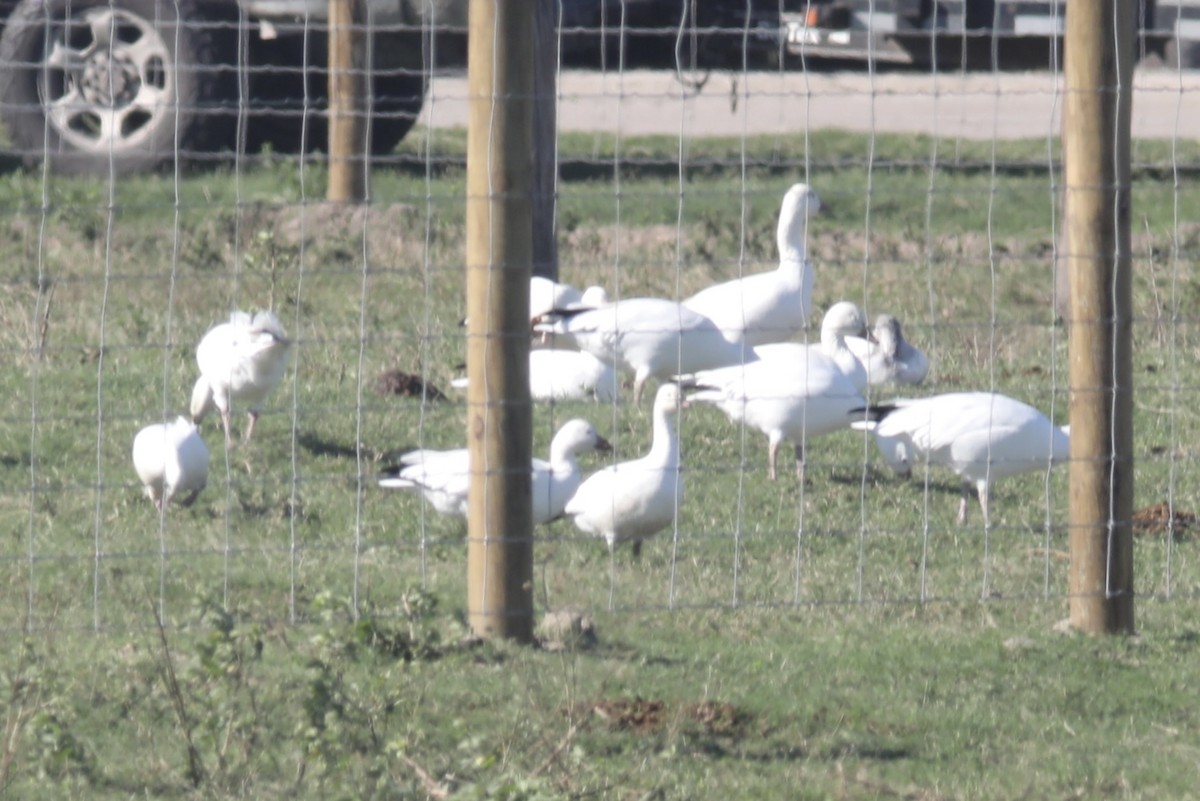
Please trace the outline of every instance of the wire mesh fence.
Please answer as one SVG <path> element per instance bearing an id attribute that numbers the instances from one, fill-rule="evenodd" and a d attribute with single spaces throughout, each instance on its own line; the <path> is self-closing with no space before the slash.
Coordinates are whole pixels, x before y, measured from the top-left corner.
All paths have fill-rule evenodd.
<path id="1" fill-rule="evenodd" d="M 158 16 L 138 16 L 131 4 L 74 4 L 25 15 L 0 38 L 0 65 L 26 93 L 0 95 L 0 113 L 9 127 L 3 303 L 6 412 L 0 425 L 4 537 L 0 627 L 118 629 L 184 619 L 198 597 L 262 618 L 306 619 L 314 600 L 333 592 L 356 608 L 394 608 L 414 586 L 456 602 L 465 594 L 465 525 L 420 497 L 377 487 L 377 475 L 406 451 L 465 446 L 463 395 L 451 385 L 462 374 L 466 84 L 460 59 L 465 19 L 399 25 L 405 44 L 369 37 L 371 190 L 366 204 L 324 203 L 322 25 L 197 4 L 153 4 Z M 1059 246 L 1061 76 L 1052 60 L 1038 72 L 829 63 L 788 52 L 786 20 L 770 35 L 739 22 L 681 64 L 679 29 L 631 19 L 614 26 L 643 36 L 608 38 L 611 20 L 565 19 L 559 45 L 556 213 L 560 281 L 604 288 L 610 299 L 684 299 L 716 283 L 777 268 L 780 206 L 790 185 L 808 183 L 830 212 L 810 223 L 802 242 L 813 281 L 811 321 L 790 339 L 818 345 L 821 315 L 842 300 L 895 316 L 931 365 L 920 386 L 871 386 L 864 402 L 972 391 L 1002 392 L 1066 423 L 1066 345 L 1053 269 Z M 879 603 L 1059 602 L 1066 595 L 1066 471 L 1046 463 L 993 486 L 986 524 L 973 497 L 959 525 L 960 480 L 949 469 L 914 457 L 905 481 L 864 432 L 848 428 L 805 438 L 805 477 L 798 479 L 786 446 L 769 480 L 766 435 L 696 403 L 677 419 L 684 489 L 668 524 L 635 555 L 555 520 L 534 534 L 537 605 L 619 611 Z M 1195 415 L 1189 366 L 1196 360 L 1195 223 L 1197 77 L 1150 53 L 1135 76 L 1134 217 L 1138 593 L 1165 598 L 1194 597 Z M 289 360 L 247 440 L 249 400 L 234 398 L 228 445 L 218 414 L 200 424 L 209 455 L 207 486 L 191 506 L 150 503 L 130 458 L 135 434 L 146 425 L 191 416 L 199 341 L 234 310 L 273 309 Z M 614 399 L 536 403 L 533 453 L 546 459 L 554 433 L 570 418 L 586 417 L 614 451 L 580 456 L 583 475 L 644 455 L 651 448 L 653 386 L 637 404 L 625 374 Z"/>

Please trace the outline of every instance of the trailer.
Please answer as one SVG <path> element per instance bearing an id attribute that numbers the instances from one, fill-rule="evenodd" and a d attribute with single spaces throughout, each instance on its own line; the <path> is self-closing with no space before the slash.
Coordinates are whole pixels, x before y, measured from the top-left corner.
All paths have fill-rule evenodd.
<path id="1" fill-rule="evenodd" d="M 1060 66 L 1065 17 L 1069 4 L 1063 0 L 811 0 L 803 3 L 786 3 L 781 18 L 785 54 L 792 59 L 834 59 L 949 68 L 1031 69 Z M 1169 66 L 1184 69 L 1200 68 L 1200 0 L 1137 0 L 1129 23 L 1137 32 L 1137 57 L 1157 57 Z"/>

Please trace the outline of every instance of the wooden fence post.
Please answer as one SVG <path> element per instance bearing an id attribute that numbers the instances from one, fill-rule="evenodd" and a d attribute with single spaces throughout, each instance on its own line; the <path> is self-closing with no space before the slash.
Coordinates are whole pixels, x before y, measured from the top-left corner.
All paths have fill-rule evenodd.
<path id="1" fill-rule="evenodd" d="M 1132 333 L 1130 235 L 1130 145 L 1134 14 L 1130 0 L 1072 0 L 1066 13 L 1063 130 L 1066 254 L 1070 275 L 1069 360 L 1071 445 L 1069 606 L 1071 626 L 1089 633 L 1133 632 L 1134 628 L 1132 517 L 1133 508 Z"/>
<path id="2" fill-rule="evenodd" d="M 327 200 L 337 202 L 360 202 L 367 196 L 367 163 L 364 132 L 365 82 L 362 66 L 365 49 L 363 45 L 362 9 L 359 0 L 328 0 L 328 131 L 329 165 Z"/>
<path id="3" fill-rule="evenodd" d="M 468 530 L 468 620 L 475 634 L 531 641 L 533 633 L 531 470 L 532 427 L 528 369 L 529 329 L 529 283 L 532 257 L 533 95 L 533 6 L 526 0 L 470 0 L 468 46 L 467 238 L 468 392 L 467 438 L 471 464 Z"/>

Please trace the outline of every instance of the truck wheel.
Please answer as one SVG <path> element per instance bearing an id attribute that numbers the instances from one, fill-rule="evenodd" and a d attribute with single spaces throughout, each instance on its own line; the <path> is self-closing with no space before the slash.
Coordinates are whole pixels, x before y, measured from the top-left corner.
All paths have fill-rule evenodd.
<path id="1" fill-rule="evenodd" d="M 23 0 L 9 17 L 0 40 L 0 115 L 7 125 L 11 140 L 30 164 L 45 159 L 53 170 L 69 174 L 129 174 L 156 168 L 192 152 L 209 152 L 228 144 L 226 117 L 215 113 L 226 98 L 222 26 L 204 23 L 217 21 L 211 12 L 219 3 L 186 0 Z"/>
<path id="2" fill-rule="evenodd" d="M 251 71 L 250 106 L 246 127 L 245 148 L 252 153 L 268 144 L 279 152 L 296 153 L 327 149 L 328 78 L 326 41 L 324 30 L 308 35 L 307 45 L 303 36 L 281 37 L 271 48 L 260 50 L 260 59 Z M 369 115 L 371 155 L 385 155 L 393 151 L 415 123 L 423 106 L 427 87 L 420 34 L 382 34 L 376 34 Z"/>

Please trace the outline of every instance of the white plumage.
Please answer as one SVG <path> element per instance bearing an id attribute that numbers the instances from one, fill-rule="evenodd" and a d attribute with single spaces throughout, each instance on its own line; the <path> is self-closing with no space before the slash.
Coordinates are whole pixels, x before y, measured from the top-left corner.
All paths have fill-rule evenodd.
<path id="1" fill-rule="evenodd" d="M 261 311 L 253 315 L 235 310 L 228 322 L 217 325 L 207 332 L 197 347 L 197 360 L 201 374 L 193 389 L 190 412 L 197 426 L 214 407 L 221 416 L 227 444 L 231 441 L 230 415 L 235 405 L 244 406 L 249 416 L 245 439 L 250 440 L 257 419 L 269 395 L 281 381 L 286 370 L 291 345 L 277 316 L 272 311 Z"/>
<path id="2" fill-rule="evenodd" d="M 822 319 L 820 344 L 806 345 L 798 343 L 771 343 L 754 347 L 754 354 L 761 358 L 798 360 L 804 358 L 811 358 L 811 354 L 820 354 L 826 357 L 844 374 L 859 393 L 865 393 L 868 383 L 868 375 L 863 365 L 849 348 L 848 343 L 852 337 L 868 341 L 865 318 L 861 309 L 854 302 L 842 301 L 831 306 Z M 801 354 L 801 349 L 810 348 L 810 355 Z"/>
<path id="3" fill-rule="evenodd" d="M 611 402 L 617 397 L 618 379 L 614 368 L 588 353 L 580 351 L 558 350 L 530 350 L 529 358 L 530 393 L 532 400 L 540 402 L 593 399 L 604 402 Z M 451 385 L 458 389 L 465 389 L 469 385 L 466 377 L 452 379 Z"/>
<path id="4" fill-rule="evenodd" d="M 988 498 L 990 484 L 1000 478 L 1025 472 L 1047 469 L 1069 457 L 1069 436 L 1066 428 L 1056 426 L 1040 411 L 1024 403 L 998 393 L 982 392 L 965 392 L 938 395 L 918 400 L 901 400 L 871 406 L 867 410 L 868 420 L 853 422 L 854 426 L 903 441 L 909 450 L 909 458 L 925 458 L 929 463 L 947 466 L 962 479 L 963 489 L 957 521 L 965 525 L 970 488 L 976 487 L 986 525 L 989 521 Z"/>
<path id="5" fill-rule="evenodd" d="M 209 468 L 209 452 L 195 425 L 181 415 L 173 422 L 148 425 L 140 430 L 134 438 L 132 456 L 135 470 L 148 496 L 159 510 L 173 500 L 180 506 L 189 507 L 206 485 Z"/>
<path id="6" fill-rule="evenodd" d="M 585 534 L 604 539 L 611 551 L 621 542 L 632 541 L 635 555 L 639 553 L 642 540 L 669 526 L 683 500 L 683 480 L 680 470 L 680 446 L 674 419 L 680 407 L 681 395 L 678 386 L 668 383 L 658 388 L 653 409 L 653 440 L 649 452 L 642 458 L 610 465 L 588 477 L 566 505 L 564 515 L 573 519 L 576 526 Z"/>
<path id="7" fill-rule="evenodd" d="M 850 410 L 864 406 L 865 402 L 860 392 L 829 356 L 817 349 L 798 344 L 771 345 L 759 360 L 745 364 L 697 372 L 684 385 L 691 390 L 687 401 L 714 405 L 735 423 L 744 424 L 766 435 L 768 439 L 768 476 L 775 480 L 778 447 L 785 441 L 794 443 L 798 476 L 803 478 L 804 443 L 809 438 L 848 427 L 851 421 Z"/>
<path id="8" fill-rule="evenodd" d="M 645 382 L 652 376 L 664 381 L 672 375 L 741 362 L 742 347 L 726 341 L 711 320 L 673 301 L 654 298 L 635 298 L 623 300 L 594 309 L 557 309 L 543 316 L 534 330 L 561 336 L 578 348 L 609 364 L 633 373 L 635 402 L 640 400 Z"/>
<path id="9" fill-rule="evenodd" d="M 901 325 L 897 318 L 889 314 L 881 314 L 876 319 L 873 331 L 874 341 L 860 337 L 847 337 L 846 345 L 864 367 L 870 384 L 874 386 L 888 383 L 914 385 L 920 384 L 928 374 L 929 363 L 926 354 L 906 340 L 903 335 Z"/>
<path id="10" fill-rule="evenodd" d="M 531 465 L 532 503 L 532 518 L 535 525 L 547 523 L 562 515 L 564 507 L 581 483 L 581 471 L 576 457 L 594 450 L 607 451 L 612 448 L 590 423 L 581 419 L 573 419 L 564 424 L 555 435 L 551 443 L 548 462 L 534 458 Z M 377 481 L 381 487 L 419 491 L 440 514 L 466 518 L 468 514 L 468 496 L 470 481 L 470 462 L 468 448 L 444 451 L 428 450 L 412 451 L 401 456 L 399 464 L 385 471 Z"/>
<path id="11" fill-rule="evenodd" d="M 822 204 L 816 193 L 807 184 L 796 183 L 784 195 L 777 231 L 780 265 L 773 271 L 748 275 L 707 288 L 683 301 L 684 306 L 711 319 L 728 340 L 752 346 L 786 340 L 806 326 L 811 308 L 814 277 L 812 266 L 807 257 L 807 219 L 821 210 Z"/>

